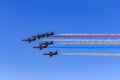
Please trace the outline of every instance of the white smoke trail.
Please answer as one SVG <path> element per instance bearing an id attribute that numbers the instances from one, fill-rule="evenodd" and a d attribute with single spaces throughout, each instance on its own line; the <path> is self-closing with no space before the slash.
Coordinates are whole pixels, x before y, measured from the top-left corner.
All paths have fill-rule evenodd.
<path id="1" fill-rule="evenodd" d="M 120 54 L 116 53 L 63 53 L 63 55 L 68 56 L 111 56 L 116 57 L 114 56 L 119 57 L 120 57 Z"/>
<path id="2" fill-rule="evenodd" d="M 86 41 L 80 40 L 82 41 L 59 41 L 58 44 L 64 44 L 68 45 L 66 44 L 71 45 L 71 44 L 74 45 L 80 45 L 84 44 L 88 45 L 86 44 L 95 45 L 101 45 L 99 44 L 104 45 L 120 45 L 120 41 L 113 40 L 109 41 L 108 40 L 96 41 L 98 40 L 93 41 L 89 40 L 91 41 L 87 40 L 84 40 Z"/>
<path id="3" fill-rule="evenodd" d="M 86 44 L 95 45 L 101 45 L 99 44 L 104 45 L 120 45 L 120 39 L 45 39 L 41 42 L 48 41 L 53 41 L 58 44 L 62 44 L 71 45 L 80 45 L 85 44 L 88 45 Z"/>
<path id="4" fill-rule="evenodd" d="M 94 34 L 85 33 L 81 34 L 59 34 L 57 35 L 66 36 L 116 36 L 120 37 L 120 33 L 116 34 L 112 34 L 108 33 L 104 34 L 105 33 L 100 34 L 102 33 L 98 34 Z"/>
<path id="5" fill-rule="evenodd" d="M 41 41 L 120 41 L 120 39 L 44 39 Z"/>

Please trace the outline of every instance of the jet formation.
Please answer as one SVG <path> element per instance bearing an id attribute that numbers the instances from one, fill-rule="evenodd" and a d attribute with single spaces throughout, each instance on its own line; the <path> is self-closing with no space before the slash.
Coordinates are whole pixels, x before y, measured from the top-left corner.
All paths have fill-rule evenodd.
<path id="1" fill-rule="evenodd" d="M 30 37 L 32 38 L 28 38 L 21 40 L 29 43 L 30 43 L 37 40 L 37 39 L 41 39 L 47 37 L 53 36 L 54 34 L 54 32 L 48 33 L 47 31 L 47 33 L 35 35 L 33 36 Z M 44 41 L 46 42 L 41 42 L 38 46 L 34 46 L 33 48 L 41 50 L 46 48 L 50 45 L 53 45 L 55 43 L 52 41 Z M 56 51 L 54 52 L 50 52 L 42 54 L 45 55 L 49 55 L 51 58 L 53 55 L 57 55 L 59 53 Z"/>
<path id="2" fill-rule="evenodd" d="M 40 39 L 45 37 L 49 37 L 55 34 L 53 33 L 55 32 L 51 32 L 51 33 L 39 34 L 31 37 L 31 38 L 24 39 L 21 41 L 25 41 L 31 43 L 33 41 L 37 41 L 35 40 Z"/>

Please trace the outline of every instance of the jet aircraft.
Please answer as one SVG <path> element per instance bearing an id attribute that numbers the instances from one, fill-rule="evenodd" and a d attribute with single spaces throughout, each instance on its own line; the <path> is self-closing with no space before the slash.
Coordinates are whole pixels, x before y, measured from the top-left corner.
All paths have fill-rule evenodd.
<path id="1" fill-rule="evenodd" d="M 49 45 L 53 44 L 53 41 L 47 42 L 47 41 L 39 44 Z"/>
<path id="2" fill-rule="evenodd" d="M 36 38 L 27 38 L 29 39 L 24 39 L 21 41 L 26 41 L 30 43 L 31 42 L 36 40 Z"/>
<path id="3" fill-rule="evenodd" d="M 56 52 L 51 52 L 43 54 L 43 55 L 47 55 L 51 57 L 54 55 L 58 55 L 58 51 L 54 51 Z"/>
<path id="4" fill-rule="evenodd" d="M 32 48 L 37 48 L 41 50 L 44 48 L 47 48 L 49 46 L 47 45 L 43 45 L 45 46 L 40 45 L 38 46 L 36 46 Z"/>
<path id="5" fill-rule="evenodd" d="M 54 35 L 54 32 L 52 32 L 49 34 L 50 36 Z"/>
<path id="6" fill-rule="evenodd" d="M 48 33 L 47 31 L 47 33 L 35 35 L 36 36 L 32 36 L 33 39 L 39 39 L 44 37 L 48 37 L 54 35 L 54 32 Z M 32 42 L 30 40 L 32 39 L 29 38 L 29 42 Z M 24 41 L 26 41 L 25 39 Z"/>
<path id="7" fill-rule="evenodd" d="M 39 33 L 38 35 L 33 36 L 31 37 L 38 39 L 36 38 L 40 39 L 42 37 Z"/>
<path id="8" fill-rule="evenodd" d="M 48 37 L 54 35 L 54 32 L 50 32 L 52 33 L 46 33 L 45 36 Z"/>

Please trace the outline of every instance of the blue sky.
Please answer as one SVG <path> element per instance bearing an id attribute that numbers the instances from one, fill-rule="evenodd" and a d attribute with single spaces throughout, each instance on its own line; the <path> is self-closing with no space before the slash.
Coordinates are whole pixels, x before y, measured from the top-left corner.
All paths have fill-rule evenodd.
<path id="1" fill-rule="evenodd" d="M 41 51 L 31 48 L 35 45 L 39 45 L 37 44 L 41 41 L 33 42 L 32 44 L 28 44 L 21 41 L 21 39 L 28 37 L 35 34 L 53 31 L 57 34 L 62 33 L 120 33 L 120 4 L 119 6 L 120 1 L 118 0 L 1 0 L 0 3 L 0 37 L 1 35 L 0 42 L 1 46 L 0 47 L 0 80 L 81 80 L 119 80 L 120 78 L 119 73 L 120 75 L 120 66 L 119 61 L 120 63 L 120 58 L 118 57 L 81 57 L 65 56 L 61 56 L 62 52 L 73 51 L 79 51 L 76 49 L 57 49 L 59 52 L 59 56 L 56 56 L 52 58 L 40 55 L 44 52 L 53 51 L 56 49 L 48 49 Z M 112 51 L 120 51 L 116 49 Z M 87 50 L 82 50 L 85 51 Z M 95 50 L 90 50 L 93 51 Z M 110 51 L 112 50 L 107 50 Z"/>

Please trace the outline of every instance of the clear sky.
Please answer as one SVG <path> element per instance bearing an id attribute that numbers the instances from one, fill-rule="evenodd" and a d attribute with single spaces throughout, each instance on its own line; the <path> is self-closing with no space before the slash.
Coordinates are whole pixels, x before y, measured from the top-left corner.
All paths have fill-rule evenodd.
<path id="1" fill-rule="evenodd" d="M 35 34 L 53 31 L 57 34 L 62 33 L 120 33 L 120 1 L 118 0 L 0 0 L 0 46 L 0 80 L 120 80 L 120 58 L 118 57 L 82 57 L 64 56 L 60 55 L 64 52 L 71 51 L 77 52 L 77 49 L 56 49 L 57 50 L 59 51 L 59 55 L 52 58 L 46 57 L 48 56 L 43 56 L 41 55 L 43 52 L 54 51 L 55 49 L 48 49 L 41 51 L 31 48 L 35 45 L 39 45 L 37 44 L 41 41 L 33 42 L 32 44 L 28 44 L 21 41 L 21 39 L 28 37 Z M 113 50 L 116 51 L 120 51 L 118 50 Z"/>

